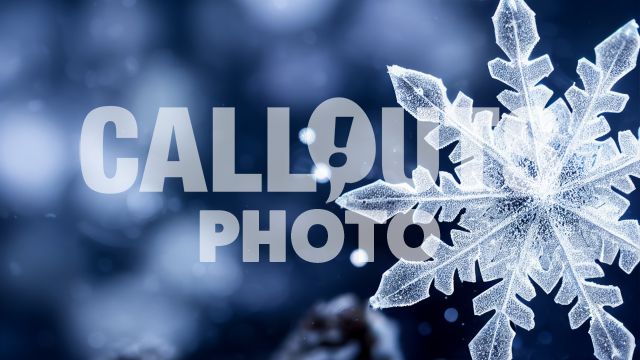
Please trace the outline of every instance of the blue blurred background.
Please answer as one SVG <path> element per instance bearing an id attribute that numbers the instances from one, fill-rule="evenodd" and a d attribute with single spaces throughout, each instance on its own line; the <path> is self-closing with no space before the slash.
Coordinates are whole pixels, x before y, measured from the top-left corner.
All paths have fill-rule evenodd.
<path id="1" fill-rule="evenodd" d="M 355 226 L 346 226 L 346 245 L 337 260 L 324 264 L 308 264 L 297 258 L 290 247 L 285 264 L 241 264 L 241 239 L 221 251 L 217 264 L 198 263 L 198 210 L 222 208 L 240 216 L 243 209 L 262 210 L 261 222 L 268 223 L 268 210 L 287 209 L 289 227 L 297 215 L 310 208 L 327 208 L 343 219 L 343 212 L 334 204 L 324 204 L 330 185 L 319 184 L 317 193 L 184 194 L 178 181 L 168 183 L 163 194 L 138 193 L 137 186 L 120 195 L 100 195 L 87 188 L 79 171 L 79 134 L 85 115 L 95 107 L 113 104 L 131 110 L 139 123 L 140 141 L 120 141 L 107 151 L 144 158 L 159 106 L 188 106 L 206 175 L 211 173 L 211 107 L 220 106 L 236 107 L 238 171 L 266 173 L 266 109 L 270 106 L 291 106 L 292 168 L 297 172 L 310 172 L 313 165 L 298 135 L 316 106 L 330 97 L 347 97 L 357 102 L 367 113 L 375 129 L 379 150 L 381 106 L 397 106 L 385 65 L 396 64 L 441 76 L 453 96 L 459 89 L 474 98 L 476 106 L 498 106 L 495 96 L 503 87 L 489 77 L 485 62 L 501 54 L 494 42 L 491 20 L 497 1 L 464 0 L 293 0 L 169 1 L 116 0 L 110 1 L 2 1 L 0 10 L 0 359 L 268 359 L 299 330 L 299 323 L 313 305 L 352 292 L 363 303 L 375 292 L 381 275 L 395 261 L 387 248 L 384 225 L 376 231 L 376 262 L 360 267 L 349 258 L 357 247 Z M 550 53 L 556 70 L 545 83 L 560 95 L 576 80 L 575 65 L 580 57 L 593 58 L 593 47 L 629 19 L 640 19 L 640 2 L 631 0 L 527 1 L 536 12 L 541 39 L 536 54 Z M 438 293 L 416 306 L 385 311 L 389 343 L 407 359 L 468 358 L 467 344 L 489 316 L 474 317 L 470 299 L 488 286 L 484 284 L 457 284 L 456 293 L 448 298 Z M 530 303 L 536 312 L 536 328 L 528 332 L 519 329 L 513 350 L 516 358 L 575 359 L 590 358 L 592 351 L 586 325 L 574 332 L 568 328 L 567 308 L 553 303 L 552 297 L 539 296 Z M 621 286 L 626 303 L 611 312 L 640 338 L 640 272 L 627 276 L 614 266 L 605 266 L 610 282 Z M 607 116 L 614 130 L 637 129 L 640 124 L 640 72 L 636 69 L 615 88 L 632 96 L 625 113 Z M 415 121 L 406 114 L 407 173 L 415 166 Z M 368 178 L 346 190 L 361 186 L 381 177 L 379 157 Z M 627 216 L 637 218 L 640 212 L 638 191 L 628 196 L 635 201 Z M 443 153 L 441 169 L 451 169 Z M 420 230 L 409 231 L 419 243 Z"/>

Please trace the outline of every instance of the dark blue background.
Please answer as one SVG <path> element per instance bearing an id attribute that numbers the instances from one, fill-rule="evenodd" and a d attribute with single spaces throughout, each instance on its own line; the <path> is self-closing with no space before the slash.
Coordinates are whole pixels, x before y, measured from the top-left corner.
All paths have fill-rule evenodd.
<path id="1" fill-rule="evenodd" d="M 494 43 L 491 19 L 498 1 L 404 1 L 270 0 L 167 2 L 121 1 L 3 2 L 0 6 L 0 139 L 13 139 L 0 148 L 0 359 L 80 359 L 106 353 L 112 340 L 136 341 L 136 335 L 151 333 L 161 344 L 174 349 L 178 359 L 267 359 L 312 304 L 350 291 L 364 300 L 375 292 L 381 275 L 395 261 L 387 248 L 384 225 L 376 234 L 376 262 L 359 269 L 350 264 L 349 255 L 357 246 L 355 226 L 346 226 L 346 245 L 338 258 L 326 264 L 306 264 L 289 248 L 286 264 L 241 264 L 240 241 L 222 251 L 224 262 L 203 268 L 197 266 L 197 225 L 199 209 L 224 209 L 240 216 L 242 209 L 261 210 L 266 225 L 268 210 L 287 210 L 288 228 L 297 215 L 310 208 L 327 208 L 344 218 L 336 204 L 325 204 L 329 184 L 319 185 L 317 193 L 183 194 L 180 182 L 169 182 L 163 195 L 137 194 L 137 184 L 127 195 L 101 196 L 87 189 L 79 172 L 78 143 L 83 119 L 92 108 L 112 104 L 131 110 L 139 124 L 140 140 L 108 144 L 108 151 L 144 158 L 159 106 L 188 106 L 208 182 L 211 174 L 211 107 L 236 106 L 238 171 L 266 173 L 266 109 L 270 106 L 291 106 L 292 166 L 296 172 L 309 172 L 313 164 L 297 135 L 317 105 L 330 97 L 347 97 L 357 102 L 367 113 L 375 129 L 379 150 L 381 107 L 397 105 L 385 66 L 395 64 L 441 76 L 452 97 L 459 89 L 474 98 L 476 106 L 498 106 L 495 96 L 504 87 L 489 77 L 486 62 L 502 53 Z M 550 53 L 556 71 L 544 82 L 559 95 L 578 79 L 574 68 L 579 57 L 593 58 L 593 47 L 627 21 L 640 18 L 640 2 L 627 0 L 552 1 L 530 0 L 529 5 L 536 11 L 541 41 L 534 54 Z M 431 298 L 415 306 L 385 311 L 401 327 L 400 346 L 407 359 L 468 358 L 467 345 L 489 316 L 474 317 L 471 300 L 486 284 L 457 284 L 455 294 L 447 298 L 435 290 Z M 519 328 L 514 351 L 515 358 L 574 359 L 590 358 L 592 350 L 586 324 L 575 332 L 568 329 L 567 307 L 558 305 L 542 294 L 530 303 L 536 314 L 536 328 L 528 332 Z M 605 266 L 608 283 L 620 285 L 626 304 L 611 311 L 636 337 L 640 337 L 638 270 L 628 276 L 615 267 Z M 640 73 L 636 69 L 615 88 L 631 96 L 625 113 L 606 116 L 614 130 L 637 129 L 640 124 Z M 415 120 L 406 114 L 407 173 L 414 167 Z M 369 177 L 349 190 L 381 177 L 379 156 Z M 450 307 L 460 312 L 456 322 L 447 322 L 442 314 Z M 627 217 L 637 218 L 640 211 L 637 191 Z M 441 169 L 451 170 L 443 153 Z"/>

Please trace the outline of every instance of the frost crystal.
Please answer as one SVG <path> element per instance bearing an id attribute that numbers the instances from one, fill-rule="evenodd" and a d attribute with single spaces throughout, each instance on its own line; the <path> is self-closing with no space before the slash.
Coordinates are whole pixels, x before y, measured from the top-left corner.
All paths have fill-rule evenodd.
<path id="1" fill-rule="evenodd" d="M 629 274 L 640 260 L 640 228 L 637 221 L 619 220 L 629 206 L 628 200 L 612 189 L 628 194 L 635 189 L 630 176 L 640 177 L 640 140 L 629 131 L 618 133 L 617 143 L 608 135 L 610 128 L 602 113 L 621 113 L 629 97 L 611 90 L 615 83 L 635 67 L 639 44 L 638 25 L 632 20 L 597 46 L 595 64 L 583 58 L 578 61 L 577 71 L 583 88 L 574 85 L 565 94 L 566 102 L 561 98 L 547 106 L 553 91 L 538 83 L 553 71 L 548 55 L 531 60 L 530 55 L 539 38 L 534 13 L 522 0 L 501 0 L 493 19 L 496 41 L 509 60 L 498 58 L 488 63 L 491 76 L 511 87 L 498 95 L 498 99 L 509 111 L 493 129 L 489 112 L 472 113 L 472 99 L 461 93 L 450 103 L 441 80 L 429 75 L 395 66 L 388 67 L 399 104 L 420 121 L 436 122 L 437 128 L 425 138 L 437 150 L 457 141 L 450 157 L 460 181 L 442 171 L 437 184 L 427 170 L 418 167 L 413 173 L 414 189 L 405 184 L 391 184 L 379 181 L 345 194 L 337 200 L 339 205 L 380 221 L 417 206 L 413 221 L 427 222 L 437 215 L 439 221 L 452 221 L 462 212 L 460 224 L 467 231 L 451 231 L 452 246 L 434 237 L 427 238 L 422 247 L 433 258 L 424 262 L 400 261 L 385 273 L 371 304 L 378 308 L 411 305 L 428 297 L 431 286 L 448 295 L 453 292 L 455 271 L 462 281 L 476 281 L 475 265 L 477 261 L 483 281 L 500 280 L 473 300 L 475 315 L 492 311 L 493 315 L 469 345 L 472 359 L 511 359 L 515 333 L 512 324 L 528 330 L 534 328 L 534 313 L 526 303 L 536 295 L 533 280 L 548 294 L 561 282 L 554 301 L 567 306 L 576 300 L 569 312 L 569 325 L 574 329 L 589 321 L 595 356 L 600 359 L 632 359 L 636 340 L 622 323 L 606 312 L 605 307 L 615 307 L 623 303 L 619 287 L 596 284 L 592 279 L 604 277 L 604 272 L 596 261 L 611 264 L 617 257 L 620 268 Z"/>

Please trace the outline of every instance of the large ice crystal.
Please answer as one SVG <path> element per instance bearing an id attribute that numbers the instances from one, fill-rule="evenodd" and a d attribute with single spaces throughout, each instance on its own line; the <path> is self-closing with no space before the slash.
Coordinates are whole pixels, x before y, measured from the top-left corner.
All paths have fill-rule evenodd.
<path id="1" fill-rule="evenodd" d="M 574 85 L 565 94 L 566 102 L 561 98 L 547 106 L 553 91 L 538 83 L 553 71 L 548 55 L 531 60 L 530 55 L 539 38 L 534 13 L 522 0 L 501 0 L 493 19 L 497 43 L 509 60 L 498 58 L 489 62 L 490 75 L 511 87 L 499 94 L 498 99 L 509 111 L 493 128 L 489 112 L 472 113 L 472 99 L 460 92 L 451 103 L 440 78 L 395 66 L 388 67 L 399 104 L 420 121 L 436 122 L 437 126 L 425 139 L 438 150 L 457 141 L 450 156 L 460 183 L 450 173 L 440 172 L 437 184 L 427 170 L 418 167 L 413 173 L 414 187 L 380 181 L 344 194 L 337 204 L 380 221 L 417 206 L 413 221 L 427 222 L 437 215 L 439 221 L 451 221 L 461 214 L 460 224 L 466 231 L 451 231 L 452 246 L 434 237 L 427 238 L 422 247 L 433 258 L 424 262 L 400 261 L 385 273 L 371 304 L 378 308 L 410 305 L 429 297 L 431 286 L 448 295 L 453 292 L 455 272 L 464 281 L 475 282 L 477 262 L 483 281 L 499 280 L 473 300 L 475 315 L 493 311 L 492 317 L 468 345 L 473 359 L 508 359 L 512 357 L 513 325 L 526 329 L 534 328 L 534 313 L 526 303 L 536 295 L 533 280 L 548 294 L 561 282 L 554 301 L 567 306 L 576 300 L 569 313 L 569 325 L 574 329 L 589 321 L 595 356 L 600 359 L 632 359 L 635 344 L 633 335 L 604 309 L 623 303 L 619 287 L 602 285 L 592 280 L 605 276 L 597 261 L 610 264 L 617 258 L 621 269 L 629 274 L 640 260 L 640 228 L 635 220 L 619 220 L 630 204 L 619 192 L 628 194 L 635 189 L 630 176 L 640 177 L 640 140 L 629 131 L 618 133 L 617 142 L 609 134 L 610 128 L 602 113 L 621 113 L 629 97 L 611 90 L 615 83 L 635 67 L 639 45 L 638 26 L 635 21 L 629 22 L 597 46 L 595 64 L 583 58 L 578 61 L 577 71 L 583 86 Z"/>

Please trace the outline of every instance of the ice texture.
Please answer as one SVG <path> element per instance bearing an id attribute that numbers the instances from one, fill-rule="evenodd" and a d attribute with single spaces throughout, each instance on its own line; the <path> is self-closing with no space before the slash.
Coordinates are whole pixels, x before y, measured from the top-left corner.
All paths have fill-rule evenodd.
<path id="1" fill-rule="evenodd" d="M 629 96 L 611 90 L 616 82 L 635 67 L 639 45 L 638 25 L 632 20 L 595 47 L 595 63 L 583 58 L 578 61 L 577 72 L 583 85 L 573 85 L 562 97 L 550 104 L 551 90 L 540 82 L 554 71 L 548 54 L 530 60 L 532 51 L 539 40 L 534 13 L 523 0 L 501 0 L 493 19 L 496 41 L 507 57 L 489 61 L 490 76 L 509 86 L 496 97 L 509 110 L 493 128 L 490 112 L 472 113 L 472 99 L 460 92 L 451 103 L 441 80 L 433 76 L 393 65 L 388 70 L 399 104 L 420 121 L 434 122 L 438 126 L 424 139 L 437 149 L 456 143 L 449 157 L 454 164 L 459 183 L 450 173 L 440 171 L 437 183 L 428 171 L 419 167 L 412 173 L 415 187 L 379 181 L 344 194 L 336 202 L 343 207 L 382 222 L 396 214 L 416 207 L 414 222 L 427 222 L 437 215 L 439 221 L 452 221 L 460 214 L 459 224 L 466 230 L 451 231 L 452 246 L 432 236 L 422 245 L 433 258 L 424 262 L 400 261 L 383 275 L 380 286 L 369 302 L 377 308 L 411 305 L 428 297 L 432 287 L 448 295 L 454 291 L 454 277 L 456 272 L 462 281 L 476 282 L 476 262 L 483 281 L 499 281 L 473 300 L 475 315 L 493 312 L 492 317 L 469 344 L 472 359 L 511 359 L 516 326 L 528 330 L 534 328 L 534 313 L 526 303 L 536 295 L 534 281 L 548 294 L 560 283 L 554 300 L 561 305 L 573 305 L 569 311 L 569 325 L 573 330 L 588 321 L 595 356 L 600 359 L 632 359 L 636 340 L 626 327 L 604 309 L 623 304 L 620 288 L 601 284 L 604 271 L 597 261 L 611 265 L 616 258 L 621 269 L 629 274 L 640 260 L 640 228 L 636 220 L 620 220 L 630 202 L 618 192 L 627 194 L 635 189 L 630 176 L 640 177 L 640 140 L 628 130 L 613 136 L 603 114 L 622 112 Z"/>

